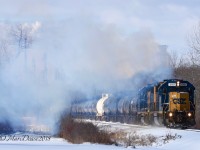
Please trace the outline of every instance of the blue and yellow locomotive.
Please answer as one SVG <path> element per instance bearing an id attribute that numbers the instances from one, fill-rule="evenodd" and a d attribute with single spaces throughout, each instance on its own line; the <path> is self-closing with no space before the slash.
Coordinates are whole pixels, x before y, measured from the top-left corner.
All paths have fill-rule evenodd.
<path id="1" fill-rule="evenodd" d="M 165 80 L 162 82 L 155 84 L 149 85 L 140 90 L 138 97 L 137 106 L 138 119 L 139 117 L 144 124 L 150 124 L 154 123 L 158 125 L 160 124 L 164 124 L 165 126 L 172 127 L 187 127 L 195 125 L 195 101 L 194 94 L 195 88 L 190 82 L 182 80 L 176 79 L 168 79 L 170 80 Z"/>

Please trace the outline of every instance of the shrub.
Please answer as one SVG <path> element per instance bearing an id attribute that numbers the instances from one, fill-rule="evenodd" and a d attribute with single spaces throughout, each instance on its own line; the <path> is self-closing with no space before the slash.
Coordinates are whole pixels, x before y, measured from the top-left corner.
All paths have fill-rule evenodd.
<path id="1" fill-rule="evenodd" d="M 135 146 L 151 146 L 152 144 L 157 142 L 157 137 L 154 136 L 150 134 L 144 135 L 140 135 L 135 131 L 131 132 L 133 133 L 127 133 L 127 134 L 123 132 L 120 132 L 116 133 L 114 139 L 118 142 L 116 143 L 120 143 L 120 145 L 122 145 L 126 147 L 132 146 L 131 147 L 135 148 Z"/>
<path id="2" fill-rule="evenodd" d="M 176 134 L 178 133 L 173 134 L 172 132 L 168 131 L 165 136 L 161 137 L 164 139 L 162 139 L 164 144 L 169 142 L 171 140 L 175 140 L 182 137 L 183 136 Z"/>
<path id="3" fill-rule="evenodd" d="M 11 125 L 8 121 L 4 121 L 6 122 L 0 122 L 0 134 L 8 134 L 13 133 L 13 129 Z"/>
<path id="4" fill-rule="evenodd" d="M 109 129 L 106 129 L 106 127 L 99 129 L 97 126 L 90 122 L 84 122 L 80 120 L 78 121 L 74 119 L 69 115 L 63 115 L 60 120 L 59 137 L 61 137 L 67 140 L 72 143 L 78 143 L 89 142 L 94 143 L 109 144 L 113 144 L 127 147 L 131 146 L 131 147 L 135 148 L 135 146 L 151 146 L 154 144 L 158 144 L 161 142 L 165 144 L 169 142 L 170 140 L 174 140 L 181 137 L 180 135 L 171 133 L 170 131 L 166 133 L 166 135 L 158 137 L 155 136 L 151 134 L 142 135 L 136 132 L 137 131 L 132 131 L 131 133 L 127 133 L 122 130 L 121 131 L 113 132 L 109 132 Z"/>
<path id="5" fill-rule="evenodd" d="M 116 143 L 111 140 L 111 135 L 113 134 L 100 130 L 99 130 L 97 126 L 89 122 L 85 122 L 79 121 L 74 120 L 70 115 L 63 115 L 60 120 L 59 136 L 69 141 L 69 142 L 76 143 L 90 142 L 93 143 L 109 144 L 113 144 Z"/>

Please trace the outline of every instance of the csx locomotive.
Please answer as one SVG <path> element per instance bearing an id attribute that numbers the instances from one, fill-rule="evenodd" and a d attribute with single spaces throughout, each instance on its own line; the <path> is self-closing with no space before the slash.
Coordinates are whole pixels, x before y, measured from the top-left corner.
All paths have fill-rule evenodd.
<path id="1" fill-rule="evenodd" d="M 117 121 L 129 123 L 149 125 L 147 124 L 159 125 L 157 126 L 163 125 L 169 127 L 189 127 L 195 125 L 195 102 L 194 95 L 195 87 L 189 82 L 184 80 L 176 79 L 169 79 L 154 84 L 150 84 L 144 87 L 134 94 L 130 95 L 122 96 L 116 96 L 108 94 L 102 94 L 101 98 L 95 100 L 87 101 L 81 103 L 74 102 L 71 107 L 71 115 L 75 117 L 82 118 L 86 118 L 103 120 L 108 121 Z"/>
<path id="2" fill-rule="evenodd" d="M 187 127 L 195 125 L 195 105 L 194 94 L 195 88 L 190 82 L 182 80 L 175 79 L 171 79 L 169 80 L 165 80 L 162 82 L 158 83 L 154 85 L 149 85 L 140 90 L 138 97 L 137 108 L 137 114 L 141 119 L 143 123 L 152 123 L 153 120 L 156 125 L 163 124 L 166 126 L 173 127 Z"/>

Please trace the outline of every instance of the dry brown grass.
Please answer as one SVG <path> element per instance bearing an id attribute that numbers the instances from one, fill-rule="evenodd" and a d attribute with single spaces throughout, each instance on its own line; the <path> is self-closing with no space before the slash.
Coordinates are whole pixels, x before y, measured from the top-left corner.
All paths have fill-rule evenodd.
<path id="1" fill-rule="evenodd" d="M 60 124 L 59 136 L 67 140 L 72 143 L 78 143 L 89 142 L 93 143 L 110 144 L 116 144 L 111 139 L 112 134 L 98 129 L 98 127 L 93 124 L 88 122 L 76 121 L 69 115 L 64 115 L 61 117 Z"/>
<path id="2" fill-rule="evenodd" d="M 167 143 L 171 140 L 174 140 L 181 137 L 180 135 L 174 134 L 170 132 L 168 132 L 163 136 L 157 137 L 151 134 L 145 134 L 145 135 L 137 133 L 136 131 L 132 131 L 131 133 L 127 133 L 123 131 L 111 132 L 106 127 L 102 127 L 100 131 L 96 124 L 95 126 L 93 123 L 89 122 L 84 122 L 80 120 L 79 121 L 75 120 L 70 116 L 69 115 L 65 115 L 61 118 L 60 123 L 60 129 L 59 136 L 67 140 L 72 143 L 80 143 L 89 142 L 94 143 L 109 144 L 114 144 L 120 146 L 128 147 L 132 147 L 134 148 L 137 146 L 151 146 L 154 144 L 163 144 Z"/>
<path id="3" fill-rule="evenodd" d="M 144 135 L 140 135 L 135 131 L 131 132 L 133 133 L 128 133 L 120 132 L 116 133 L 114 138 L 116 142 L 117 143 L 118 143 L 123 146 L 128 147 L 130 146 L 134 148 L 136 146 L 152 146 L 152 144 L 157 142 L 157 137 L 154 136 L 150 134 Z"/>
<path id="4" fill-rule="evenodd" d="M 169 142 L 170 140 L 174 140 L 182 138 L 182 136 L 177 134 L 178 133 L 173 134 L 172 132 L 168 131 L 165 136 L 162 136 L 163 143 L 165 144 Z"/>

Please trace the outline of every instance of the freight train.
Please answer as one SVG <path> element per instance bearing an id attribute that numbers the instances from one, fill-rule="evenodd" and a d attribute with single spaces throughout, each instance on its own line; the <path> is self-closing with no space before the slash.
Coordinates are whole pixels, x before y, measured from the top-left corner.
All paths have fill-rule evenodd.
<path id="1" fill-rule="evenodd" d="M 195 125 L 195 87 L 189 82 L 184 80 L 176 79 L 169 79 L 154 84 L 150 84 L 144 87 L 134 94 L 130 95 L 116 96 L 109 94 L 102 94 L 101 98 L 93 100 L 81 102 L 76 102 L 72 103 L 71 108 L 71 114 L 73 117 L 80 118 L 100 120 L 111 121 L 115 122 L 117 121 L 127 123 L 149 125 L 154 125 L 161 126 L 187 128 Z"/>

